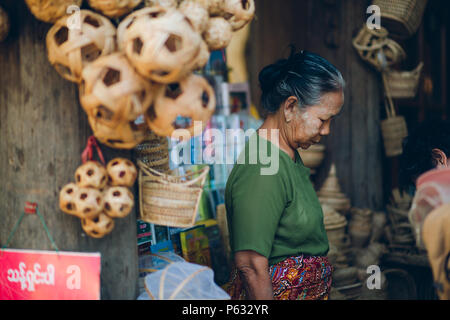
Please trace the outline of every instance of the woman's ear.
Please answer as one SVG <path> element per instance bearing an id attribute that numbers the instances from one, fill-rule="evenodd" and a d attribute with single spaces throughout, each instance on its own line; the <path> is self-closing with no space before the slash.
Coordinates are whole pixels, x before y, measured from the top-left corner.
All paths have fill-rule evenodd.
<path id="1" fill-rule="evenodd" d="M 446 154 L 441 150 L 437 148 L 434 148 L 432 151 L 432 157 L 435 162 L 437 168 L 440 168 L 447 167 L 448 163 Z"/>
<path id="2" fill-rule="evenodd" d="M 283 103 L 282 110 L 283 110 L 285 118 L 285 121 L 288 123 L 294 119 L 298 102 L 298 98 L 294 96 L 289 96 Z"/>

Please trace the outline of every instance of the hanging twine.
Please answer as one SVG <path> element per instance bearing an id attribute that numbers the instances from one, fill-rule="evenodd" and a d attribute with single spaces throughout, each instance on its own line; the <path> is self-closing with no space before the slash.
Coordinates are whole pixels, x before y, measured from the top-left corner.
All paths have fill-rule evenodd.
<path id="1" fill-rule="evenodd" d="M 51 235 L 43 217 L 39 211 L 37 203 L 33 202 L 28 202 L 27 200 L 24 210 L 16 223 L 13 228 L 7 239 L 6 244 L 2 247 L 1 252 L 3 256 L 3 250 L 7 248 L 14 235 L 20 224 L 26 213 L 27 214 L 36 214 L 39 216 L 41 223 L 42 224 L 51 243 L 57 254 L 59 254 L 59 250 Z"/>
<path id="2" fill-rule="evenodd" d="M 81 157 L 82 159 L 82 163 L 84 163 L 93 159 L 93 149 L 95 148 L 97 152 L 98 156 L 101 161 L 103 165 L 106 165 L 102 152 L 97 142 L 96 138 L 93 135 L 88 138 L 86 147 L 82 153 Z"/>

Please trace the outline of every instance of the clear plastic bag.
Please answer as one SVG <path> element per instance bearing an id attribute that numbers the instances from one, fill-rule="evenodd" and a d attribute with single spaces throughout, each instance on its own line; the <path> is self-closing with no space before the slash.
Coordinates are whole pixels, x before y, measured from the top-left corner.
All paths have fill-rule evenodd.
<path id="1" fill-rule="evenodd" d="M 145 277 L 145 288 L 149 299 L 162 300 L 229 300 L 230 296 L 214 282 L 214 275 L 213 270 L 207 267 L 196 264 L 185 262 L 176 262 L 170 264 L 164 269 L 150 274 Z M 143 294 L 139 298 L 144 301 L 146 296 Z"/>

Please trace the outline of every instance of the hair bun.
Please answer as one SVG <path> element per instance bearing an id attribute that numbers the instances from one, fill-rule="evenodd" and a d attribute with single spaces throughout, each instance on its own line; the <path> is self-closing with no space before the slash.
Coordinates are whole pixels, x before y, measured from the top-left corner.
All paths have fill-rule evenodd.
<path id="1" fill-rule="evenodd" d="M 288 63 L 288 59 L 281 59 L 275 63 L 267 66 L 263 68 L 259 74 L 259 78 L 260 86 L 263 91 L 267 91 L 274 87 L 279 80 L 286 74 L 286 66 Z"/>

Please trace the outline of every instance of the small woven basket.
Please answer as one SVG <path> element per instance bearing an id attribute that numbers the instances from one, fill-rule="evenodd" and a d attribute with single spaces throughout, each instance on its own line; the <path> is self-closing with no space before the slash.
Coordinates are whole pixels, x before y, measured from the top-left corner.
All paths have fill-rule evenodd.
<path id="1" fill-rule="evenodd" d="M 165 172 L 169 171 L 169 161 L 168 140 L 166 137 L 162 137 L 157 135 L 149 130 L 144 141 L 140 144 L 135 147 L 134 152 L 135 150 L 136 159 L 142 161 L 146 165 L 151 168 L 160 172 Z"/>
<path id="2" fill-rule="evenodd" d="M 408 134 L 406 122 L 405 118 L 396 114 L 396 113 L 389 86 L 388 87 L 386 76 L 386 72 L 382 72 L 383 87 L 384 87 L 387 102 L 385 104 L 387 119 L 381 121 L 381 128 L 385 151 L 386 157 L 394 157 L 400 155 L 403 151 L 402 144 L 403 140 Z"/>
<path id="3" fill-rule="evenodd" d="M 423 66 L 422 61 L 414 70 L 410 71 L 400 71 L 390 70 L 386 72 L 386 76 L 387 84 L 390 90 L 391 96 L 393 98 L 414 98 L 416 95 L 419 83 L 421 73 Z"/>
<path id="4" fill-rule="evenodd" d="M 151 223 L 173 227 L 185 228 L 193 226 L 195 221 L 196 216 L 205 181 L 209 171 L 209 166 L 206 166 L 199 171 L 180 176 L 172 176 L 155 170 L 138 160 L 139 169 L 139 195 L 141 220 Z"/>
<path id="5" fill-rule="evenodd" d="M 427 4 L 427 0 L 374 0 L 372 4 L 380 7 L 380 14 L 382 18 L 381 24 L 390 31 L 389 32 L 399 38 L 407 38 L 414 34 L 419 27 Z"/>
<path id="6" fill-rule="evenodd" d="M 379 71 L 396 64 L 405 59 L 406 54 L 402 47 L 395 41 L 388 38 L 388 32 L 385 28 L 375 29 L 371 30 L 364 24 L 352 42 L 353 46 L 356 50 L 361 58 L 362 59 L 370 64 Z"/>
<path id="7" fill-rule="evenodd" d="M 397 116 L 395 117 L 390 117 L 386 119 L 381 121 L 381 127 L 385 150 L 386 156 L 391 157 L 397 156 L 402 154 L 402 143 L 403 139 L 407 136 L 407 128 L 404 116 Z"/>

